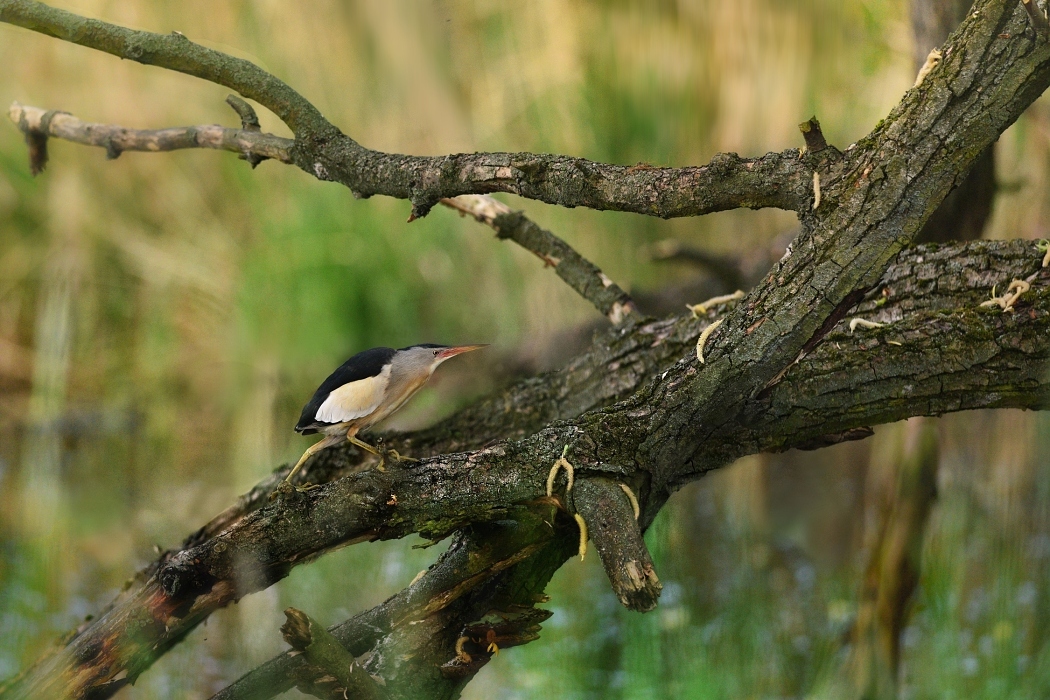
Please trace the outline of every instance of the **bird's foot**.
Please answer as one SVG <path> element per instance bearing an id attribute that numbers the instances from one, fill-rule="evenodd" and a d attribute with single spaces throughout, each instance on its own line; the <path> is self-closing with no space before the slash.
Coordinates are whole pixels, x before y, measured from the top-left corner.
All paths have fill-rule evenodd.
<path id="1" fill-rule="evenodd" d="M 546 483 L 546 496 L 552 496 L 554 483 L 560 471 L 564 469 L 567 475 L 567 481 L 566 494 L 571 491 L 574 483 L 574 469 L 571 463 L 567 462 L 566 455 L 569 449 L 567 444 L 563 450 L 562 456 L 555 462 L 550 471 Z"/>
<path id="2" fill-rule="evenodd" d="M 309 491 L 319 488 L 321 484 L 312 484 L 307 482 L 300 485 L 292 483 L 286 480 L 282 480 L 278 485 L 268 496 L 268 501 L 273 501 L 283 497 L 305 494 Z"/>
<path id="3" fill-rule="evenodd" d="M 420 460 L 402 455 L 395 449 L 385 447 L 380 438 L 376 450 L 380 457 L 380 469 L 388 457 L 398 463 L 405 462 L 411 462 L 418 463 Z"/>

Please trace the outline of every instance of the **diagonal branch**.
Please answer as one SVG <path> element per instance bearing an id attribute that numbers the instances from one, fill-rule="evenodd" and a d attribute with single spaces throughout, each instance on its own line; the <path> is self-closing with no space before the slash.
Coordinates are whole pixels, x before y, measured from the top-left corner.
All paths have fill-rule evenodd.
<path id="1" fill-rule="evenodd" d="M 561 239 L 536 224 L 519 212 L 514 212 L 506 205 L 487 195 L 465 195 L 452 199 L 442 199 L 441 203 L 493 228 L 500 239 L 510 239 L 537 255 L 547 265 L 551 266 L 560 277 L 583 297 L 589 301 L 614 324 L 619 324 L 632 315 L 638 317 L 635 305 L 629 295 L 596 267 Z"/>
<path id="2" fill-rule="evenodd" d="M 194 43 L 177 31 L 166 35 L 129 29 L 103 21 L 87 18 L 31 0 L 3 0 L 0 4 L 0 22 L 5 22 L 126 59 L 173 70 L 225 86 L 269 108 L 297 134 L 302 130 L 320 133 L 337 131 L 312 104 L 283 82 L 252 63 Z"/>
<path id="3" fill-rule="evenodd" d="M 294 163 L 319 179 L 340 182 L 359 196 L 385 195 L 412 201 L 414 217 L 425 216 L 440 199 L 466 194 L 509 193 L 562 206 L 633 212 L 666 218 L 688 216 L 743 207 L 774 207 L 797 210 L 808 205 L 810 173 L 800 165 L 795 148 L 750 160 L 733 154 L 716 155 L 708 165 L 677 168 L 614 165 L 565 156 L 522 153 L 483 153 L 422 157 L 383 153 L 365 148 L 330 124 L 310 102 L 272 75 L 253 64 L 196 44 L 178 32 L 167 35 L 133 30 L 50 7 L 31 0 L 0 0 L 0 22 L 5 22 L 134 61 L 192 75 L 232 89 L 270 109 L 290 127 L 297 138 L 291 153 Z"/>
<path id="4" fill-rule="evenodd" d="M 839 410 L 851 426 L 884 419 L 892 420 L 914 411 L 937 413 L 989 405 L 1012 405 L 1033 408 L 1050 406 L 1050 382 L 1044 372 L 1050 358 L 1050 304 L 1046 290 L 1050 275 L 1042 272 L 1031 242 L 973 244 L 948 248 L 923 247 L 905 252 L 884 278 L 879 291 L 856 311 L 884 322 L 887 335 L 872 337 L 835 330 L 826 344 L 792 370 L 775 391 L 768 423 L 776 426 L 789 415 L 800 415 L 780 435 L 788 441 L 778 446 L 767 441 L 765 446 L 780 450 L 790 443 L 802 444 L 807 439 L 792 434 L 797 427 L 811 435 L 825 429 L 823 419 Z M 981 300 L 999 279 L 1032 275 L 1045 290 L 1017 318 L 1009 314 L 976 311 Z M 295 660 L 280 656 L 249 674 L 215 698 L 224 700 L 267 699 L 286 687 L 277 681 L 294 676 Z M 374 622 L 401 594 L 390 602 L 332 628 L 354 654 L 364 653 L 393 627 Z M 975 335 L 998 338 L 996 351 L 984 346 L 945 364 L 934 350 L 954 342 L 965 343 Z M 871 391 L 881 398 L 858 416 L 847 418 L 854 405 L 844 394 L 853 390 L 866 395 Z M 592 529 L 601 527 L 600 498 L 587 501 Z M 844 361 L 866 380 L 851 381 L 833 368 Z M 966 327 L 949 333 L 951 318 Z M 916 394 L 902 401 L 904 385 Z M 585 479 L 579 488 L 601 479 Z M 443 566 L 444 556 L 429 575 Z M 942 396 L 939 385 L 943 382 L 947 392 Z M 475 568 L 483 557 L 473 557 Z M 574 546 L 570 536 L 567 552 Z M 933 357 L 924 364 L 920 358 Z"/>

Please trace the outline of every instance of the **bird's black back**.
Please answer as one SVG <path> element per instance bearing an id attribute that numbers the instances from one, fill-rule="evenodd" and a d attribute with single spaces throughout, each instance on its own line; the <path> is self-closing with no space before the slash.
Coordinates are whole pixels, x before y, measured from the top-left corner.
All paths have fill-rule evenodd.
<path id="1" fill-rule="evenodd" d="M 323 425 L 316 420 L 317 411 L 332 391 L 352 382 L 379 375 L 384 367 L 390 362 L 396 352 L 392 347 L 378 347 L 360 352 L 349 359 L 338 368 L 322 383 L 308 403 L 304 407 L 295 430 L 303 434 L 309 434 L 319 432 L 314 426 Z"/>

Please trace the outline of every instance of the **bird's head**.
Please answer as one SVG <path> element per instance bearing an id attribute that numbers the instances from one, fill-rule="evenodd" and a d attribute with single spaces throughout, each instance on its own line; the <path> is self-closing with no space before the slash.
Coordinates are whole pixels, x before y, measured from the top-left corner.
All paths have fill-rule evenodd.
<path id="1" fill-rule="evenodd" d="M 422 344 L 403 348 L 398 350 L 399 360 L 405 365 L 432 373 L 441 364 L 454 356 L 486 347 L 486 344 L 481 344 L 457 346 L 449 346 L 430 344 Z"/>

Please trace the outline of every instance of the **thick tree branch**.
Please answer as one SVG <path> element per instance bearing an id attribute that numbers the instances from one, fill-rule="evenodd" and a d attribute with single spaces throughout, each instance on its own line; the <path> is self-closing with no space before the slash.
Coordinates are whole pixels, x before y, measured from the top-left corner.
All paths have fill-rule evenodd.
<path id="1" fill-rule="evenodd" d="M 330 124 L 313 105 L 278 79 L 249 62 L 200 46 L 177 32 L 168 35 L 132 30 L 97 20 L 88 19 L 29 0 L 0 0 L 0 20 L 124 58 L 192 75 L 225 86 L 269 108 L 283 120 L 297 136 L 292 155 L 295 164 L 320 179 L 341 182 L 359 196 L 385 195 L 412 201 L 414 218 L 424 216 L 441 199 L 462 195 L 504 192 L 563 206 L 634 212 L 666 218 L 694 215 L 742 207 L 798 209 L 808 205 L 810 174 L 799 162 L 796 149 L 748 160 L 732 154 L 717 155 L 708 165 L 677 168 L 612 165 L 564 156 L 521 153 L 483 153 L 420 157 L 383 153 L 365 148 Z"/>
<path id="2" fill-rule="evenodd" d="M 966 308 L 977 305 L 991 285 L 1004 278 L 1017 276 L 1038 268 L 1032 243 L 983 242 L 964 247 L 925 247 L 905 253 L 884 279 L 885 285 L 857 310 L 871 317 L 881 318 L 893 328 L 903 313 L 935 313 L 961 305 Z M 1047 303 L 1045 288 L 1036 314 L 1044 320 L 1032 328 L 1029 340 L 1043 344 L 1041 354 L 1031 354 L 1021 363 L 1019 356 L 995 373 L 982 366 L 944 366 L 935 359 L 921 375 L 925 390 L 935 397 L 938 391 L 934 377 L 954 377 L 949 383 L 957 382 L 974 370 L 982 374 L 971 379 L 984 399 L 966 404 L 950 400 L 940 407 L 928 404 L 924 407 L 934 412 L 996 403 L 1030 407 L 1046 407 L 1050 402 L 1050 391 L 1045 374 L 1049 349 L 1046 335 Z M 891 345 L 892 339 L 873 348 L 852 349 L 843 345 L 858 342 L 856 335 L 836 331 L 822 348 L 793 369 L 776 391 L 784 396 L 775 403 L 787 414 L 794 402 L 814 391 L 824 408 L 834 404 L 845 406 L 851 405 L 843 394 L 833 398 L 819 386 L 830 375 L 823 367 L 822 352 L 835 357 L 856 356 L 858 369 L 867 361 L 880 366 L 886 352 L 907 352 L 904 346 Z M 922 333 L 923 347 L 915 351 L 916 358 L 922 357 L 944 339 L 941 327 L 928 325 L 921 316 L 907 331 L 897 326 L 903 334 Z M 885 383 L 884 396 L 907 395 L 905 390 L 918 375 L 904 372 L 871 379 L 872 384 Z M 1025 399 L 1001 395 L 994 381 L 988 381 L 994 375 L 1029 388 Z M 279 658 L 238 682 L 233 688 L 261 676 L 267 677 L 291 662 Z M 369 612 L 349 621 L 340 628 L 367 629 Z M 814 434 L 822 430 L 819 417 L 810 416 L 805 423 L 810 433 Z M 985 313 L 984 320 L 1016 320 L 1008 314 Z M 224 695 L 220 698 L 268 698 L 272 695 Z M 1026 345 L 1015 338 L 1003 342 L 1006 348 Z M 911 396 L 913 407 L 924 405 L 923 395 Z M 589 515 L 593 530 L 600 525 L 600 514 Z M 1035 307 L 1017 312 L 1030 321 Z M 870 414 L 857 417 L 856 422 L 873 421 Z M 1004 360 L 1013 351 L 1004 349 L 998 361 Z M 1017 372 L 1019 366 L 1030 366 L 1032 371 Z M 584 499 L 584 503 L 597 503 L 601 499 Z M 584 479 L 577 488 L 596 480 Z M 355 653 L 363 653 L 364 647 L 355 647 Z M 989 364 L 995 365 L 998 360 L 987 358 Z M 1031 382 L 1043 381 L 1040 389 Z M 566 539 L 572 545 L 571 533 Z"/>
<path id="3" fill-rule="evenodd" d="M 585 521 L 614 592 L 625 607 L 643 612 L 655 609 L 662 588 L 650 554 L 644 542 L 630 498 L 622 485 L 612 480 L 600 478 L 579 480 L 573 492 L 574 502 Z"/>
<path id="4" fill-rule="evenodd" d="M 352 697 L 364 700 L 379 700 L 385 696 L 380 687 L 347 650 L 332 634 L 305 613 L 294 608 L 287 608 L 285 614 L 287 619 L 281 630 L 283 637 L 296 653 L 302 654 L 309 668 L 309 673 L 300 678 L 299 689 L 321 698 L 343 698 Z"/>
<path id="5" fill-rule="evenodd" d="M 1050 380 L 1044 371 L 1050 351 L 1048 280 L 1033 242 L 979 243 L 964 246 L 928 247 L 906 252 L 886 276 L 887 296 L 878 291 L 858 312 L 891 323 L 878 331 L 854 334 L 838 329 L 774 387 L 755 419 L 758 424 L 721 435 L 711 449 L 728 459 L 751 450 L 784 449 L 826 433 L 911 416 L 990 406 L 1043 407 L 1050 396 Z M 195 547 L 166 556 L 144 586 L 131 592 L 47 664 L 52 669 L 73 663 L 86 673 L 84 649 L 96 648 L 100 639 L 121 640 L 133 614 L 150 609 L 157 618 L 151 633 L 161 648 L 174 643 L 213 609 L 282 577 L 292 567 L 338 544 L 361 539 L 395 537 L 416 530 L 434 538 L 476 521 L 507 518 L 515 505 L 542 497 L 546 472 L 566 442 L 574 442 L 574 463 L 581 473 L 607 470 L 580 441 L 580 427 L 569 421 L 520 441 L 433 459 L 405 469 L 360 472 L 305 494 L 290 493 Z M 1032 277 L 1033 289 L 1012 315 L 977 307 L 1002 279 Z M 569 391 L 584 375 L 571 372 L 570 379 L 555 377 L 527 382 L 495 399 L 490 408 L 518 398 Z M 645 486 L 652 476 L 642 463 L 619 469 L 621 479 L 633 476 L 643 508 L 643 528 L 667 496 Z M 647 367 L 649 341 L 634 340 L 620 351 L 621 369 L 636 363 L 635 385 L 648 384 L 658 366 Z M 657 331 L 678 357 L 690 355 L 691 341 L 681 330 L 698 326 L 686 316 Z M 152 661 L 153 652 L 131 645 L 121 665 L 132 679 Z M 663 370 L 678 383 L 696 371 L 695 363 L 685 360 Z M 328 461 L 334 475 L 354 460 L 349 450 L 332 449 Z M 987 339 L 956 361 L 943 362 L 942 349 L 972 345 L 974 337 Z M 537 403 L 545 422 L 565 406 L 558 399 Z M 457 440 L 453 420 L 428 439 Z M 626 438 L 620 449 L 625 464 L 638 445 Z M 612 418 L 631 403 L 598 413 Z M 117 670 L 108 657 L 102 678 Z M 682 471 L 682 481 L 697 476 Z M 648 429 L 665 430 L 649 421 Z M 536 381 L 549 383 L 540 392 Z"/>
<path id="6" fill-rule="evenodd" d="M 420 579 L 382 604 L 331 628 L 330 632 L 351 654 L 361 655 L 371 651 L 397 628 L 418 629 L 421 623 L 436 616 L 451 615 L 455 618 L 449 626 L 457 632 L 437 653 L 436 666 L 454 661 L 460 636 L 458 632 L 496 608 L 503 617 L 518 620 L 525 614 L 526 632 L 535 638 L 536 625 L 550 614 L 532 606 L 545 600 L 542 590 L 550 576 L 572 554 L 574 542 L 571 532 L 574 526 L 550 526 L 556 512 L 549 503 L 528 511 L 518 511 L 514 522 L 475 525 L 458 534 L 447 549 Z M 250 672 L 215 696 L 214 700 L 267 700 L 291 688 L 297 679 L 309 671 L 304 659 L 286 652 Z M 471 676 L 492 656 L 486 645 L 474 653 L 467 671 Z M 459 684 L 469 677 L 459 674 L 449 680 Z"/>

